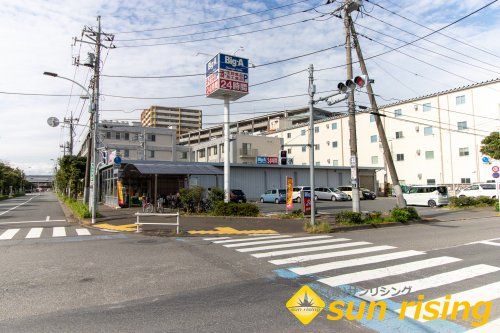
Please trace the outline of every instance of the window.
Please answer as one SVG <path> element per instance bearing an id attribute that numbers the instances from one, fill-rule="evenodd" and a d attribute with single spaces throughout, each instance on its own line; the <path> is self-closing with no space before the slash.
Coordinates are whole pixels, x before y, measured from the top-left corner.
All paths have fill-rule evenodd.
<path id="1" fill-rule="evenodd" d="M 315 164 L 316 166 L 320 166 L 320 162 L 316 162 Z"/>
<path id="2" fill-rule="evenodd" d="M 370 140 L 371 143 L 376 143 L 378 140 L 378 136 L 376 135 L 371 135 Z"/>
<path id="3" fill-rule="evenodd" d="M 338 146 L 338 141 L 333 141 L 332 144 L 332 148 L 337 148 Z"/>
<path id="4" fill-rule="evenodd" d="M 203 150 L 199 150 L 198 153 L 199 158 L 204 158 L 205 156 L 205 149 L 201 149 Z"/>
<path id="5" fill-rule="evenodd" d="M 291 154 L 292 153 L 292 149 L 290 148 L 288 148 L 287 151 L 288 154 Z"/>
<path id="6" fill-rule="evenodd" d="M 371 114 L 370 115 L 370 122 L 375 122 L 375 115 Z"/>
<path id="7" fill-rule="evenodd" d="M 397 154 L 396 157 L 397 157 L 397 161 L 404 161 L 404 154 Z"/>
<path id="8" fill-rule="evenodd" d="M 337 128 L 337 123 L 332 123 L 331 127 L 332 125 L 332 130 L 336 130 Z"/>
<path id="9" fill-rule="evenodd" d="M 106 132 L 106 139 L 111 139 L 111 132 L 107 131 L 109 132 Z"/>
<path id="10" fill-rule="evenodd" d="M 307 130 L 303 129 L 301 131 L 301 136 L 305 136 L 306 135 L 306 131 Z"/>
<path id="11" fill-rule="evenodd" d="M 402 116 L 402 111 L 401 109 L 397 109 L 395 110 L 394 111 L 394 116 L 397 117 Z"/>
<path id="12" fill-rule="evenodd" d="M 399 131 L 395 133 L 395 135 L 396 139 L 400 139 L 403 138 L 403 132 L 401 131 Z"/>
<path id="13" fill-rule="evenodd" d="M 188 152 L 182 152 L 181 155 L 182 160 L 183 159 L 187 159 L 188 157 Z"/>
<path id="14" fill-rule="evenodd" d="M 115 139 L 117 140 L 121 140 L 121 133 L 119 132 L 115 132 Z"/>
<path id="15" fill-rule="evenodd" d="M 251 151 L 251 143 L 242 143 L 243 156 L 244 155 L 249 155 Z"/>
<path id="16" fill-rule="evenodd" d="M 130 140 L 130 136 L 128 132 L 126 133 L 124 133 L 124 140 L 129 141 Z"/>
<path id="17" fill-rule="evenodd" d="M 470 178 L 461 178 L 461 183 L 466 184 L 471 183 L 471 182 Z"/>
<path id="18" fill-rule="evenodd" d="M 212 151 L 210 147 L 208 148 L 207 149 L 207 155 L 209 156 L 213 155 L 212 154 L 211 155 Z"/>
<path id="19" fill-rule="evenodd" d="M 316 133 L 319 133 L 319 128 L 317 125 L 314 129 L 315 134 Z"/>
<path id="20" fill-rule="evenodd" d="M 213 146 L 213 154 L 216 155 L 217 155 L 217 146 Z"/>
<path id="21" fill-rule="evenodd" d="M 128 149 L 124 149 L 124 157 L 129 157 L 129 150 Z"/>
<path id="22" fill-rule="evenodd" d="M 465 130 L 469 127 L 467 127 L 467 122 L 465 121 L 460 121 L 462 122 L 457 122 L 458 131 L 459 130 Z"/>
<path id="23" fill-rule="evenodd" d="M 156 137 L 155 134 L 147 134 L 147 141 L 151 141 L 154 142 L 156 141 Z"/>
<path id="24" fill-rule="evenodd" d="M 320 149 L 320 145 L 318 144 L 313 145 L 315 146 L 315 150 L 319 150 Z"/>
<path id="25" fill-rule="evenodd" d="M 426 136 L 433 135 L 433 127 L 431 126 L 427 127 L 424 127 L 424 135 Z"/>
<path id="26" fill-rule="evenodd" d="M 302 152 L 306 152 L 307 147 L 306 146 L 302 146 L 301 148 Z"/>
<path id="27" fill-rule="evenodd" d="M 423 106 L 423 112 L 426 112 L 431 111 L 431 103 L 424 103 Z"/>
<path id="28" fill-rule="evenodd" d="M 435 185 L 436 183 L 435 179 L 427 179 L 427 185 Z"/>
<path id="29" fill-rule="evenodd" d="M 287 138 L 291 138 L 291 133 L 287 133 Z"/>
<path id="30" fill-rule="evenodd" d="M 149 153 L 149 158 L 154 158 L 155 156 L 155 151 L 154 150 L 150 150 Z"/>
<path id="31" fill-rule="evenodd" d="M 434 151 L 425 151 L 425 158 L 428 159 L 434 159 Z"/>
<path id="32" fill-rule="evenodd" d="M 376 165 L 377 163 L 378 165 L 378 156 L 372 156 L 371 159 L 371 163 Z"/>
<path id="33" fill-rule="evenodd" d="M 338 166 L 338 160 L 333 160 L 332 163 L 333 166 Z"/>
<path id="34" fill-rule="evenodd" d="M 465 95 L 460 95 L 462 96 L 456 96 L 456 105 L 457 105 L 465 104 Z"/>
<path id="35" fill-rule="evenodd" d="M 469 148 L 467 147 L 463 147 L 465 148 L 459 148 L 459 156 L 469 156 Z"/>

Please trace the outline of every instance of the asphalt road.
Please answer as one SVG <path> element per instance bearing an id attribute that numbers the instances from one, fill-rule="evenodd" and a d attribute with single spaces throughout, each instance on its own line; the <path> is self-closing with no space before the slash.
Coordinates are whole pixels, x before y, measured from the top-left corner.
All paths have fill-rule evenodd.
<path id="1" fill-rule="evenodd" d="M 384 321 L 372 320 L 353 321 L 347 320 L 331 321 L 327 319 L 328 309 L 323 310 L 306 328 L 283 305 L 301 286 L 308 284 L 327 304 L 332 299 L 359 302 L 368 295 L 353 297 L 353 286 L 360 292 L 371 292 L 381 286 L 394 287 L 411 286 L 411 292 L 404 295 L 386 295 L 390 308 L 394 310 L 405 300 L 415 300 L 420 293 L 430 300 L 449 294 L 461 296 L 465 290 L 470 299 L 493 300 L 490 321 L 500 319 L 500 241 L 491 239 L 500 238 L 500 225 L 495 217 L 369 230 L 315 236 L 298 235 L 254 240 L 237 241 L 233 238 L 213 240 L 198 238 L 162 238 L 120 233 L 106 234 L 89 228 L 91 235 L 55 237 L 50 233 L 45 236 L 45 228 L 53 228 L 53 223 L 66 228 L 82 228 L 65 222 L 50 222 L 52 218 L 64 220 L 59 205 L 51 193 L 45 193 L 6 213 L 1 213 L 30 199 L 25 197 L 12 202 L 0 202 L 0 224 L 0 236 L 13 226 L 7 222 L 23 222 L 13 239 L 0 239 L 0 327 L 2 332 L 322 332 L 460 332 L 471 329 L 471 318 L 424 323 L 411 320 L 398 320 L 394 311 L 389 311 Z M 40 238 L 30 239 L 23 237 L 34 227 L 44 227 Z M 44 220 L 50 211 L 49 222 L 24 222 Z M 499 331 L 490 327 L 486 332 Z"/>

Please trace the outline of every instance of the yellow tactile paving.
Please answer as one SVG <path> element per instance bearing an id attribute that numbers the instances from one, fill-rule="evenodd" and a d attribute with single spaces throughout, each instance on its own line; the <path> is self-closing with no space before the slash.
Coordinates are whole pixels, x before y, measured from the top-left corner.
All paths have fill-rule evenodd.
<path id="1" fill-rule="evenodd" d="M 194 234 L 201 235 L 237 235 L 258 234 L 275 234 L 279 233 L 274 230 L 269 229 L 265 230 L 239 230 L 229 227 L 217 227 L 213 230 L 189 230 L 188 233 L 191 234 L 196 235 Z"/>
<path id="2" fill-rule="evenodd" d="M 97 224 L 93 226 L 102 229 L 117 231 L 136 231 L 137 227 L 135 224 L 118 225 L 114 225 L 104 223 L 98 224 Z"/>

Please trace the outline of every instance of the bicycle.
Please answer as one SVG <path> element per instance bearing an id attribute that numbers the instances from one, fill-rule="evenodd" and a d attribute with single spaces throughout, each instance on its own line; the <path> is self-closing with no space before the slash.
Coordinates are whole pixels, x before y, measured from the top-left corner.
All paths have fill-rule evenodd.
<path id="1" fill-rule="evenodd" d="M 145 213 L 152 213 L 154 212 L 154 208 L 152 204 L 151 203 L 147 203 L 143 205 L 142 212 Z"/>

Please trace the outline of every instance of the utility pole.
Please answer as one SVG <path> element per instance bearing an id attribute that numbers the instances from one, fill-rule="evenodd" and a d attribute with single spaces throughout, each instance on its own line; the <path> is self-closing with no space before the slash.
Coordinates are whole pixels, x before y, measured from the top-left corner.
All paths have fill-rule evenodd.
<path id="1" fill-rule="evenodd" d="M 73 118 L 73 115 L 71 114 L 70 118 L 64 118 L 64 120 L 63 122 L 69 126 L 69 138 L 68 149 L 69 155 L 73 155 L 74 145 L 73 141 L 74 135 L 74 122 L 78 122 L 78 118 Z"/>
<path id="2" fill-rule="evenodd" d="M 224 202 L 230 202 L 231 191 L 230 188 L 230 96 L 224 96 L 224 127 L 223 125 L 224 131 L 224 187 L 225 197 Z"/>
<path id="3" fill-rule="evenodd" d="M 308 91 L 310 99 L 309 100 L 309 152 L 310 175 L 311 211 L 311 217 L 310 222 L 311 226 L 315 226 L 315 216 L 316 212 L 315 195 L 315 176 L 314 172 L 315 162 L 314 150 L 315 152 L 314 135 L 314 97 L 315 91 L 314 78 L 313 74 L 314 70 L 313 64 L 310 64 L 308 69 L 309 73 L 309 91 Z"/>
<path id="4" fill-rule="evenodd" d="M 384 157 L 387 165 L 396 196 L 398 207 L 406 207 L 406 204 L 402 192 L 397 173 L 387 139 L 384 127 L 381 120 L 378 107 L 368 74 L 367 68 L 363 56 L 361 48 L 353 22 L 350 19 L 350 29 L 352 33 L 353 40 L 362 72 L 366 77 L 367 90 L 375 120 L 378 132 L 383 148 Z"/>
<path id="5" fill-rule="evenodd" d="M 348 114 L 349 116 L 348 121 L 350 133 L 350 140 L 349 138 L 350 147 L 351 183 L 352 189 L 352 206 L 353 212 L 360 212 L 360 196 L 358 174 L 357 140 L 355 112 L 354 95 L 354 86 L 348 89 Z M 347 78 L 349 80 L 353 80 L 351 43 L 351 35 L 350 31 L 351 21 L 349 9 L 350 0 L 345 0 L 343 9 L 344 15 L 343 19 L 346 38 L 346 56 Z"/>

